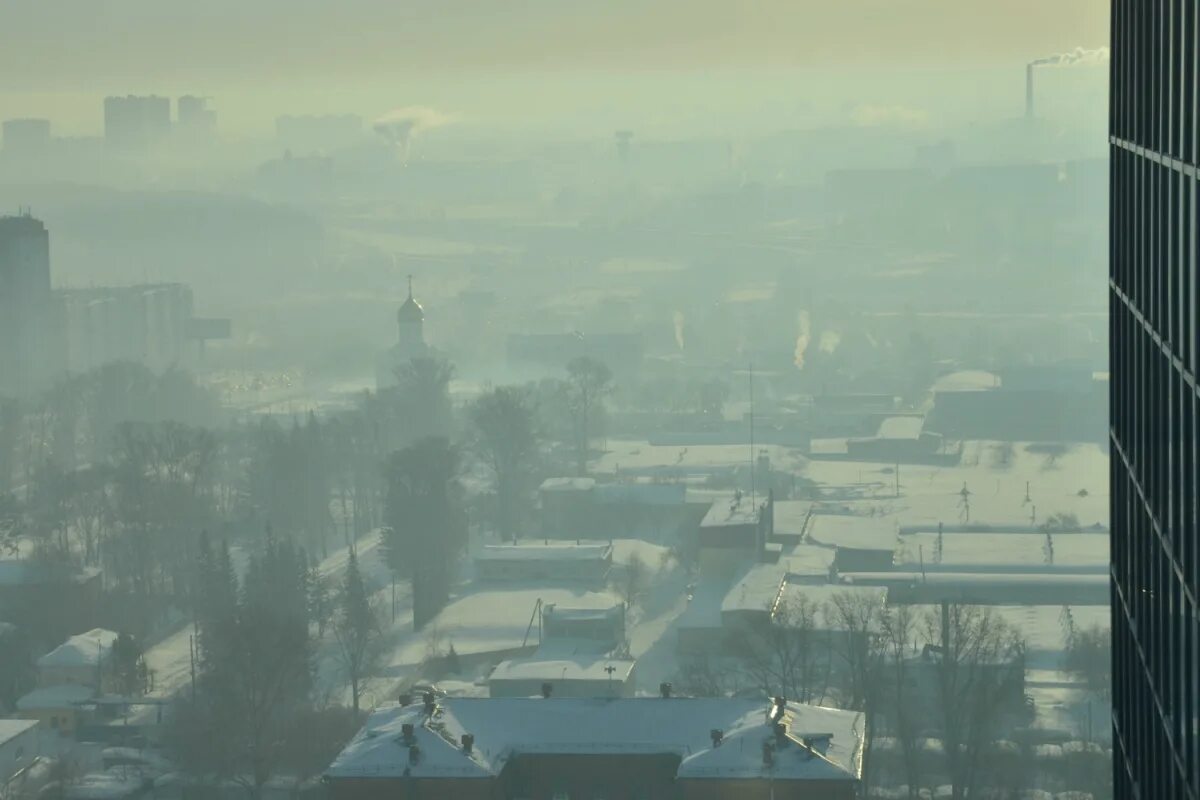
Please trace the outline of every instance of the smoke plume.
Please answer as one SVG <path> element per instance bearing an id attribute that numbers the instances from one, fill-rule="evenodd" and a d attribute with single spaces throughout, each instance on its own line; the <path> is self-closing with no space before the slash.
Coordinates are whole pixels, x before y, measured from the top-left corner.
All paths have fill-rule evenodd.
<path id="1" fill-rule="evenodd" d="M 809 313 L 805 310 L 801 310 L 797 315 L 798 335 L 796 341 L 794 353 L 794 362 L 797 368 L 803 370 L 805 363 L 805 354 L 808 348 L 810 342 L 811 326 Z"/>
<path id="2" fill-rule="evenodd" d="M 684 323 L 685 319 L 684 314 L 680 311 L 675 311 L 673 315 L 674 333 L 677 346 L 681 352 L 684 348 Z"/>
<path id="3" fill-rule="evenodd" d="M 412 138 L 419 133 L 448 124 L 452 120 L 448 116 L 434 109 L 416 106 L 394 109 L 384 114 L 374 122 L 374 131 L 396 146 L 403 162 L 407 162 Z"/>
<path id="4" fill-rule="evenodd" d="M 1110 49 L 1106 46 L 1093 49 L 1078 47 L 1070 51 L 1030 61 L 1030 66 L 1056 66 L 1093 65 L 1106 63 L 1110 56 Z"/>
<path id="5" fill-rule="evenodd" d="M 830 355 L 834 353 L 839 345 L 841 340 L 841 336 L 837 331 L 827 330 L 821 333 L 818 344 L 819 350 L 826 355 Z"/>

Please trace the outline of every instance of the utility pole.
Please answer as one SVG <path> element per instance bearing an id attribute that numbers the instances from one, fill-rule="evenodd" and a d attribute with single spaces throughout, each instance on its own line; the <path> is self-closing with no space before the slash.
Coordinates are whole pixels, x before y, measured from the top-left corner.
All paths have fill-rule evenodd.
<path id="1" fill-rule="evenodd" d="M 750 461 L 750 480 L 751 496 L 752 500 L 751 505 L 752 509 L 756 507 L 755 456 L 754 425 L 754 393 L 753 364 L 749 363 L 749 400 L 750 404 L 749 419 Z"/>
<path id="2" fill-rule="evenodd" d="M 195 673 L 195 660 L 196 656 L 195 647 L 195 634 L 189 636 L 189 651 L 190 669 L 191 689 L 192 699 L 194 703 L 196 698 Z"/>

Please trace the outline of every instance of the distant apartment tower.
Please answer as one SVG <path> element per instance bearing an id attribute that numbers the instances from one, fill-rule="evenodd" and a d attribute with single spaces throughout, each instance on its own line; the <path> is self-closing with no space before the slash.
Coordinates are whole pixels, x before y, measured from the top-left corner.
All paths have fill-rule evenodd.
<path id="1" fill-rule="evenodd" d="M 49 252 L 49 233 L 42 222 L 25 213 L 14 217 L 0 217 L 0 395 L 12 397 L 27 396 L 43 388 L 60 366 L 56 307 L 50 287 Z"/>
<path id="2" fill-rule="evenodd" d="M 177 114 L 176 131 L 185 141 L 200 142 L 211 139 L 216 131 L 216 112 L 208 107 L 208 98 L 188 95 L 177 99 Z"/>
<path id="3" fill-rule="evenodd" d="M 190 357 L 189 346 L 195 343 L 192 290 L 184 284 L 166 283 L 116 287 L 62 290 L 58 293 L 62 301 L 66 346 L 66 367 L 73 372 L 85 372 L 115 361 L 135 361 L 157 372 L 186 361 Z"/>
<path id="4" fill-rule="evenodd" d="M 130 152 L 145 151 L 163 142 L 171 133 L 171 114 L 170 101 L 167 97 L 130 95 L 123 97 L 107 97 L 104 102 L 105 142 L 112 149 Z"/>
<path id="5" fill-rule="evenodd" d="M 1200 161 L 1196 95 L 1198 75 L 1197 10 L 1195 3 L 1148 3 L 1137 0 L 1113 0 L 1110 88 L 1110 361 L 1114 796 L 1119 799 L 1200 798 L 1200 549 L 1197 482 L 1200 478 L 1200 391 L 1200 305 L 1197 263 L 1200 244 L 1198 165 Z"/>
<path id="6" fill-rule="evenodd" d="M 49 147 L 51 139 L 51 127 L 49 119 L 7 119 L 2 124 L 3 142 L 3 151 L 8 154 L 21 156 L 38 155 L 45 153 Z"/>

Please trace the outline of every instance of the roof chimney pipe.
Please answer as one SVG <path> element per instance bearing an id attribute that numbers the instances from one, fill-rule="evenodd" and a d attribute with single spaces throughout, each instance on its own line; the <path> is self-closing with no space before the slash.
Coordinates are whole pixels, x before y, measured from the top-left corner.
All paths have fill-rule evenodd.
<path id="1" fill-rule="evenodd" d="M 710 735 L 712 742 L 713 748 L 719 747 L 723 741 L 723 730 L 715 728 L 710 731 Z"/>
<path id="2" fill-rule="evenodd" d="M 673 685 L 669 682 L 660 683 L 660 697 L 665 698 L 670 698 L 672 695 Z"/>
<path id="3" fill-rule="evenodd" d="M 552 696 L 553 688 L 552 684 L 549 682 L 543 682 L 541 686 L 541 691 L 543 698 L 548 699 Z"/>
<path id="4" fill-rule="evenodd" d="M 467 754 L 471 754 L 473 749 L 474 739 L 473 734 L 465 733 L 461 737 L 461 743 L 463 752 Z"/>

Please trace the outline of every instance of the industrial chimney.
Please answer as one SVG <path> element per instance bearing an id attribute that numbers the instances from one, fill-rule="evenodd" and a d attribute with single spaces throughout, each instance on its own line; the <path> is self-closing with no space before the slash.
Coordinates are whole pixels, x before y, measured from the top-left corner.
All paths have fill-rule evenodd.
<path id="1" fill-rule="evenodd" d="M 1034 72 L 1035 64 L 1031 62 L 1026 65 L 1025 115 L 1027 120 L 1032 120 L 1034 116 Z"/>

